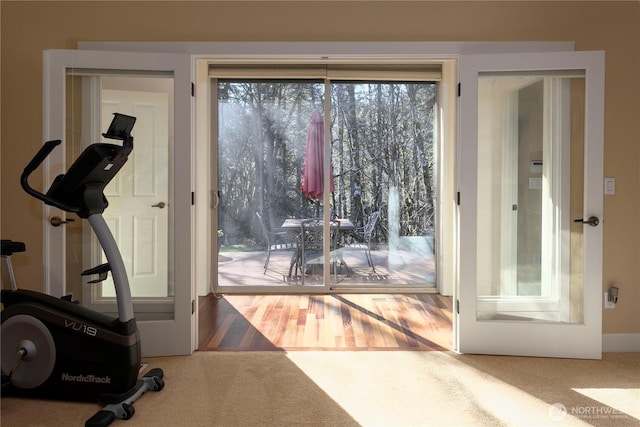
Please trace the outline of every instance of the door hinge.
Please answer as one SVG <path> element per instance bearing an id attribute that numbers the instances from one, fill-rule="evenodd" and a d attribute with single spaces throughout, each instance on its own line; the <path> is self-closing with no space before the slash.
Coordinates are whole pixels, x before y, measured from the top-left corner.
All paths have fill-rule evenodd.
<path id="1" fill-rule="evenodd" d="M 191 96 L 194 97 L 195 97 L 195 86 L 193 82 L 191 84 Z"/>
<path id="2" fill-rule="evenodd" d="M 459 299 L 456 299 L 456 313 L 459 314 L 460 312 L 460 303 Z"/>
<path id="3" fill-rule="evenodd" d="M 195 204 L 195 192 L 191 192 L 191 205 L 194 206 Z"/>
<path id="4" fill-rule="evenodd" d="M 460 97 L 461 95 L 461 84 L 462 83 L 458 82 L 457 87 L 457 96 Z"/>
<path id="5" fill-rule="evenodd" d="M 458 206 L 460 205 L 461 197 L 461 196 L 460 192 L 457 192 L 456 197 L 456 202 Z"/>
<path id="6" fill-rule="evenodd" d="M 192 310 L 191 314 L 193 315 L 195 312 L 195 300 L 192 300 Z"/>

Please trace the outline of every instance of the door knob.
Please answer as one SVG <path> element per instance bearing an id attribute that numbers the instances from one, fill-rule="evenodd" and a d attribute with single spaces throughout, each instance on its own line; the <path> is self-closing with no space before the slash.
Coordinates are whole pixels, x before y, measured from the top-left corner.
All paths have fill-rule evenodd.
<path id="1" fill-rule="evenodd" d="M 574 220 L 574 222 L 576 222 L 590 225 L 590 226 L 594 227 L 598 225 L 599 225 L 599 220 L 597 217 L 593 216 L 591 216 L 587 221 L 583 220 L 582 218 Z"/>
<path id="2" fill-rule="evenodd" d="M 63 220 L 59 217 L 58 216 L 54 216 L 50 218 L 50 223 L 52 226 L 57 227 L 61 225 L 66 224 L 70 222 L 74 222 L 75 220 L 70 218 L 65 220 Z"/>
<path id="3" fill-rule="evenodd" d="M 166 207 L 166 206 L 165 202 L 160 202 L 151 206 L 152 207 L 156 207 L 162 209 Z"/>

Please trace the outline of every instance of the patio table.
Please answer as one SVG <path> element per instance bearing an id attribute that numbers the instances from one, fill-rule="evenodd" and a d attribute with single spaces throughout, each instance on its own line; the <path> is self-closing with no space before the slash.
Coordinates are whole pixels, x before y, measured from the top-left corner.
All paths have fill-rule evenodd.
<path id="1" fill-rule="evenodd" d="M 292 218 L 287 218 L 281 226 L 281 229 L 289 231 L 300 231 L 301 223 L 306 219 Z M 338 230 L 342 232 L 345 231 L 351 231 L 355 229 L 355 225 L 348 219 L 342 218 L 338 218 L 333 221 L 339 221 L 340 225 Z"/>
<path id="2" fill-rule="evenodd" d="M 307 219 L 291 218 L 287 218 L 280 227 L 283 230 L 298 233 L 301 231 L 301 223 Z M 348 219 L 344 218 L 337 218 L 331 221 L 339 221 L 339 233 L 348 233 L 355 229 L 355 225 Z M 291 277 L 293 269 L 297 264 L 300 258 L 298 253 L 301 249 L 301 245 L 298 245 L 298 249 L 293 255 L 291 261 L 289 272 L 289 277 Z M 344 268 L 348 270 L 349 269 L 343 259 L 341 262 Z M 303 276 L 304 272 L 302 272 Z"/>

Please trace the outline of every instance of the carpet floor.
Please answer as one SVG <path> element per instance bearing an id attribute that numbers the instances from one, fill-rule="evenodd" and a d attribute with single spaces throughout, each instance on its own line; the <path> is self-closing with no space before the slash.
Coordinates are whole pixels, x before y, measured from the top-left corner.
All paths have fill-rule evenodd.
<path id="1" fill-rule="evenodd" d="M 161 392 L 148 392 L 135 403 L 136 412 L 131 420 L 115 420 L 114 426 L 400 426 L 640 426 L 640 353 L 606 353 L 601 361 L 489 356 L 460 355 L 450 352 L 378 352 L 322 351 L 282 352 L 198 352 L 191 356 L 146 359 L 149 366 L 164 368 L 166 386 Z M 80 426 L 100 408 L 93 404 L 20 399 L 6 397 L 1 400 L 0 420 L 3 427 L 24 426 Z"/>

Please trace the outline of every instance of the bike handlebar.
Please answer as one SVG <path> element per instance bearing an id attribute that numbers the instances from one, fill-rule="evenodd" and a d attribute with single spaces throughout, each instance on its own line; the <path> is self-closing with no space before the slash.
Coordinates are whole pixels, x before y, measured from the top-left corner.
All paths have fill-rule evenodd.
<path id="1" fill-rule="evenodd" d="M 78 212 L 80 209 L 56 201 L 31 187 L 28 182 L 28 178 L 50 154 L 56 146 L 61 145 L 61 140 L 52 140 L 46 142 L 40 149 L 24 169 L 21 178 L 21 186 L 30 195 L 44 202 L 45 204 L 59 208 L 68 212 Z"/>
<path id="2" fill-rule="evenodd" d="M 57 146 L 61 144 L 61 140 L 52 140 L 46 142 L 25 168 L 24 171 L 27 175 L 30 175 L 45 159 L 53 150 Z"/>

